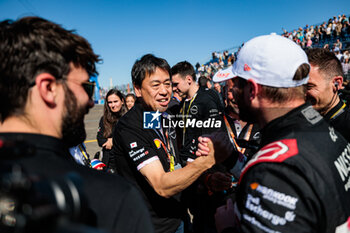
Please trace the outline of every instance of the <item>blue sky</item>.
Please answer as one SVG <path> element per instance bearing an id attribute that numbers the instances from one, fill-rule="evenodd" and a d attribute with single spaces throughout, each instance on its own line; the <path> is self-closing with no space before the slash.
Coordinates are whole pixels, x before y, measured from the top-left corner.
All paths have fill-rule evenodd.
<path id="1" fill-rule="evenodd" d="M 111 77 L 114 85 L 131 83 L 130 71 L 135 60 L 147 53 L 152 53 L 167 60 L 171 66 L 180 61 L 186 60 L 194 64 L 198 62 L 202 64 L 208 61 L 213 51 L 219 51 L 237 46 L 255 36 L 275 32 L 279 34 L 282 32 L 282 27 L 289 31 L 296 28 L 323 22 L 335 15 L 344 14 L 350 15 L 350 7 L 349 0 L 332 1 L 288 0 L 212 0 L 175 0 L 171 1 L 163 0 L 152 1 L 130 0 L 101 0 L 97 1 L 83 0 L 0 0 L 0 20 L 9 19 L 17 19 L 24 16 L 35 15 L 51 20 L 62 25 L 68 29 L 76 29 L 78 33 L 88 39 L 96 53 L 100 54 L 103 59 L 103 63 L 98 65 L 100 85 L 108 89 Z"/>

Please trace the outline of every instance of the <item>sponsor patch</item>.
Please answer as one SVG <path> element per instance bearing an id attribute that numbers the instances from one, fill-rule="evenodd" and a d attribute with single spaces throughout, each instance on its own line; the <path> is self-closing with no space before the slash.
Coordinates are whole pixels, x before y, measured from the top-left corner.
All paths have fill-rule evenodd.
<path id="1" fill-rule="evenodd" d="M 198 112 L 198 106 L 197 105 L 193 105 L 190 110 L 190 113 L 194 115 L 196 115 Z"/>
<path id="2" fill-rule="evenodd" d="M 285 160 L 289 158 L 298 154 L 297 140 L 295 139 L 284 139 L 282 140 L 276 141 L 269 144 L 260 149 L 246 165 L 243 169 L 240 178 L 239 183 L 248 169 L 256 164 L 266 162 L 281 163 Z"/>
<path id="3" fill-rule="evenodd" d="M 333 127 L 329 127 L 329 134 L 333 142 L 337 142 L 336 141 L 338 138 L 338 136 L 337 136 Z"/>
<path id="4" fill-rule="evenodd" d="M 345 191 L 348 191 L 350 188 L 350 175 L 349 177 L 350 169 L 350 144 L 348 143 L 343 152 L 338 156 L 334 162 L 334 166 L 335 166 L 341 179 L 344 184 Z"/>
<path id="5" fill-rule="evenodd" d="M 268 211 L 268 210 L 263 209 L 260 203 L 260 198 L 258 197 L 254 197 L 250 194 L 248 194 L 245 206 L 245 208 L 267 220 L 271 222 L 271 224 L 278 226 L 279 225 L 283 226 L 284 225 L 288 222 L 293 222 L 295 218 L 295 215 L 293 211 L 286 211 L 283 217 L 277 215 Z"/>
<path id="6" fill-rule="evenodd" d="M 133 150 L 132 149 L 129 153 L 130 158 L 132 158 L 134 162 L 135 161 L 136 161 L 142 158 L 148 154 L 149 153 L 144 147 L 142 148 L 141 148 L 135 151 Z"/>
<path id="7" fill-rule="evenodd" d="M 261 194 L 263 199 L 270 201 L 275 204 L 294 210 L 295 210 L 297 201 L 298 201 L 298 198 L 294 197 L 291 196 L 286 194 L 272 189 L 254 182 L 250 184 L 251 189 Z"/>
<path id="8" fill-rule="evenodd" d="M 161 139 L 155 139 L 153 140 L 155 145 L 157 148 L 158 149 L 162 148 L 161 147 L 161 143 L 163 143 L 159 140 Z"/>
<path id="9" fill-rule="evenodd" d="M 130 142 L 130 148 L 132 149 L 137 147 L 137 143 L 136 142 L 132 142 L 131 144 Z"/>
<path id="10" fill-rule="evenodd" d="M 350 217 L 349 217 L 346 222 L 341 225 L 337 227 L 336 228 L 335 233 L 349 233 L 350 231 Z"/>
<path id="11" fill-rule="evenodd" d="M 264 231 L 264 232 L 271 233 L 281 233 L 281 232 L 273 230 L 267 227 L 262 224 L 257 220 L 253 217 L 249 215 L 245 214 L 243 214 L 243 218 L 247 221 L 254 225 L 258 228 Z"/>
<path id="12" fill-rule="evenodd" d="M 322 119 L 322 116 L 311 106 L 310 106 L 306 108 L 301 111 L 301 112 L 304 116 L 306 119 L 307 120 L 312 124 L 316 124 L 318 122 Z"/>

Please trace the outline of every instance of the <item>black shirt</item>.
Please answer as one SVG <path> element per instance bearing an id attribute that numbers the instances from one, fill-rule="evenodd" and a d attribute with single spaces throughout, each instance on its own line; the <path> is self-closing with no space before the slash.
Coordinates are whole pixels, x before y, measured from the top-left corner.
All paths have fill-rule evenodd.
<path id="1" fill-rule="evenodd" d="M 339 103 L 327 113 L 324 117 L 327 122 L 331 125 L 339 132 L 340 132 L 345 139 L 350 142 L 350 111 L 349 106 L 342 101 L 339 101 Z"/>
<path id="2" fill-rule="evenodd" d="M 116 156 L 117 172 L 119 174 L 135 184 L 142 194 L 150 211 L 152 219 L 156 232 L 175 232 L 181 222 L 181 218 L 184 212 L 184 208 L 180 205 L 180 194 L 167 198 L 158 195 L 139 171 L 141 168 L 155 160 L 159 160 L 161 163 L 165 172 L 170 172 L 171 168 L 169 158 L 164 146 L 168 145 L 166 138 L 169 138 L 169 145 L 176 151 L 171 154 L 175 156 L 175 165 L 179 166 L 180 160 L 177 154 L 175 142 L 176 138 L 175 129 L 171 128 L 164 129 L 163 131 L 154 129 L 143 129 L 143 116 L 145 111 L 141 103 L 136 103 L 133 108 L 122 117 L 117 124 L 114 131 L 113 144 L 112 153 Z"/>
<path id="3" fill-rule="evenodd" d="M 346 222 L 350 215 L 350 171 L 350 146 L 342 136 L 330 126 L 326 122 L 309 104 L 305 104 L 270 122 L 261 130 L 261 148 L 245 166 L 241 175 L 237 197 L 237 205 L 236 214 L 240 219 L 242 232 L 335 232 L 336 228 L 342 225 L 346 227 Z"/>
<path id="4" fill-rule="evenodd" d="M 211 133 L 218 130 L 224 130 L 225 128 L 222 116 L 223 110 L 218 93 L 214 90 L 206 88 L 200 87 L 196 93 L 191 99 L 183 100 L 181 104 L 181 113 L 185 122 L 190 121 L 196 122 L 199 121 L 203 122 L 207 122 L 207 125 L 203 124 L 200 128 L 196 125 L 192 125 L 180 129 L 182 136 L 182 143 L 181 154 L 185 154 L 187 156 L 187 160 L 192 160 L 196 158 L 195 153 L 197 149 L 198 141 L 198 137 L 207 134 Z"/>
<path id="5" fill-rule="evenodd" d="M 86 196 L 91 213 L 87 224 L 104 230 L 107 232 L 118 232 L 122 233 L 129 232 L 141 233 L 146 232 L 154 232 L 147 209 L 141 197 L 136 189 L 122 178 L 116 175 L 104 173 L 100 171 L 95 170 L 77 164 L 64 146 L 61 140 L 48 136 L 36 134 L 14 133 L 0 133 L 0 138 L 7 141 L 22 141 L 35 149 L 34 155 L 28 155 L 24 154 L 12 160 L 18 164 L 29 174 L 37 175 L 46 178 L 55 178 L 65 175 L 70 172 L 75 172 L 79 174 L 83 180 L 83 191 Z"/>

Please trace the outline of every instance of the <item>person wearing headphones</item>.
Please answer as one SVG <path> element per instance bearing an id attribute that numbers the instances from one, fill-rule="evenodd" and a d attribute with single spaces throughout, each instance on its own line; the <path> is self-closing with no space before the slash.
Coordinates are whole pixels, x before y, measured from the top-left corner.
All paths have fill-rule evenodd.
<path id="1" fill-rule="evenodd" d="M 314 48 L 306 51 L 311 68 L 309 75 L 309 80 L 307 84 L 307 98 L 318 112 L 324 117 L 327 122 L 343 135 L 344 138 L 350 141 L 350 110 L 347 103 L 340 98 L 338 94 L 339 90 L 342 89 L 343 83 L 343 70 L 340 62 L 333 53 L 321 48 Z"/>

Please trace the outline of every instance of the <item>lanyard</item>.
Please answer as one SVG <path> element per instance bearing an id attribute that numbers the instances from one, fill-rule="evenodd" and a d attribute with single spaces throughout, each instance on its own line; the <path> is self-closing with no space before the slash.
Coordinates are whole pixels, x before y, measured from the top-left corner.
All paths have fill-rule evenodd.
<path id="1" fill-rule="evenodd" d="M 90 167 L 91 167 L 91 163 L 89 162 L 89 158 L 87 154 L 86 153 L 85 149 L 83 148 L 81 144 L 79 144 L 78 147 L 80 150 L 83 156 L 83 158 L 82 158 L 84 162 L 84 164 Z"/>
<path id="2" fill-rule="evenodd" d="M 344 107 L 345 109 L 346 104 L 344 102 L 342 106 L 342 107 L 333 114 L 330 118 L 331 119 L 336 118 L 341 112 L 342 114 Z"/>
<path id="3" fill-rule="evenodd" d="M 193 96 L 187 109 L 186 117 L 184 114 L 185 112 L 185 105 L 186 101 L 184 101 L 182 109 L 180 110 L 181 111 L 179 112 L 183 114 L 183 119 L 184 123 L 183 132 L 182 145 L 184 145 L 185 140 L 186 124 L 188 115 L 192 104 L 196 97 L 198 92 L 196 92 L 194 96 Z"/>
<path id="4" fill-rule="evenodd" d="M 172 141 L 170 139 L 169 141 L 168 132 L 169 131 L 165 130 L 165 138 L 162 132 L 159 133 L 156 129 L 154 129 L 157 134 L 162 140 L 160 140 L 162 146 L 167 155 L 170 168 L 170 172 L 175 170 L 175 152 Z M 166 143 L 166 145 L 164 144 L 163 139 Z"/>
<path id="5" fill-rule="evenodd" d="M 247 148 L 243 148 L 239 147 L 235 139 L 235 137 L 231 127 L 226 117 L 227 116 L 223 116 L 225 122 L 226 128 L 228 132 L 228 135 L 232 144 L 233 144 L 240 153 L 244 154 L 244 153 L 246 149 Z M 250 138 L 253 126 L 253 124 L 250 124 L 246 133 L 243 139 L 246 140 L 248 140 Z"/>

